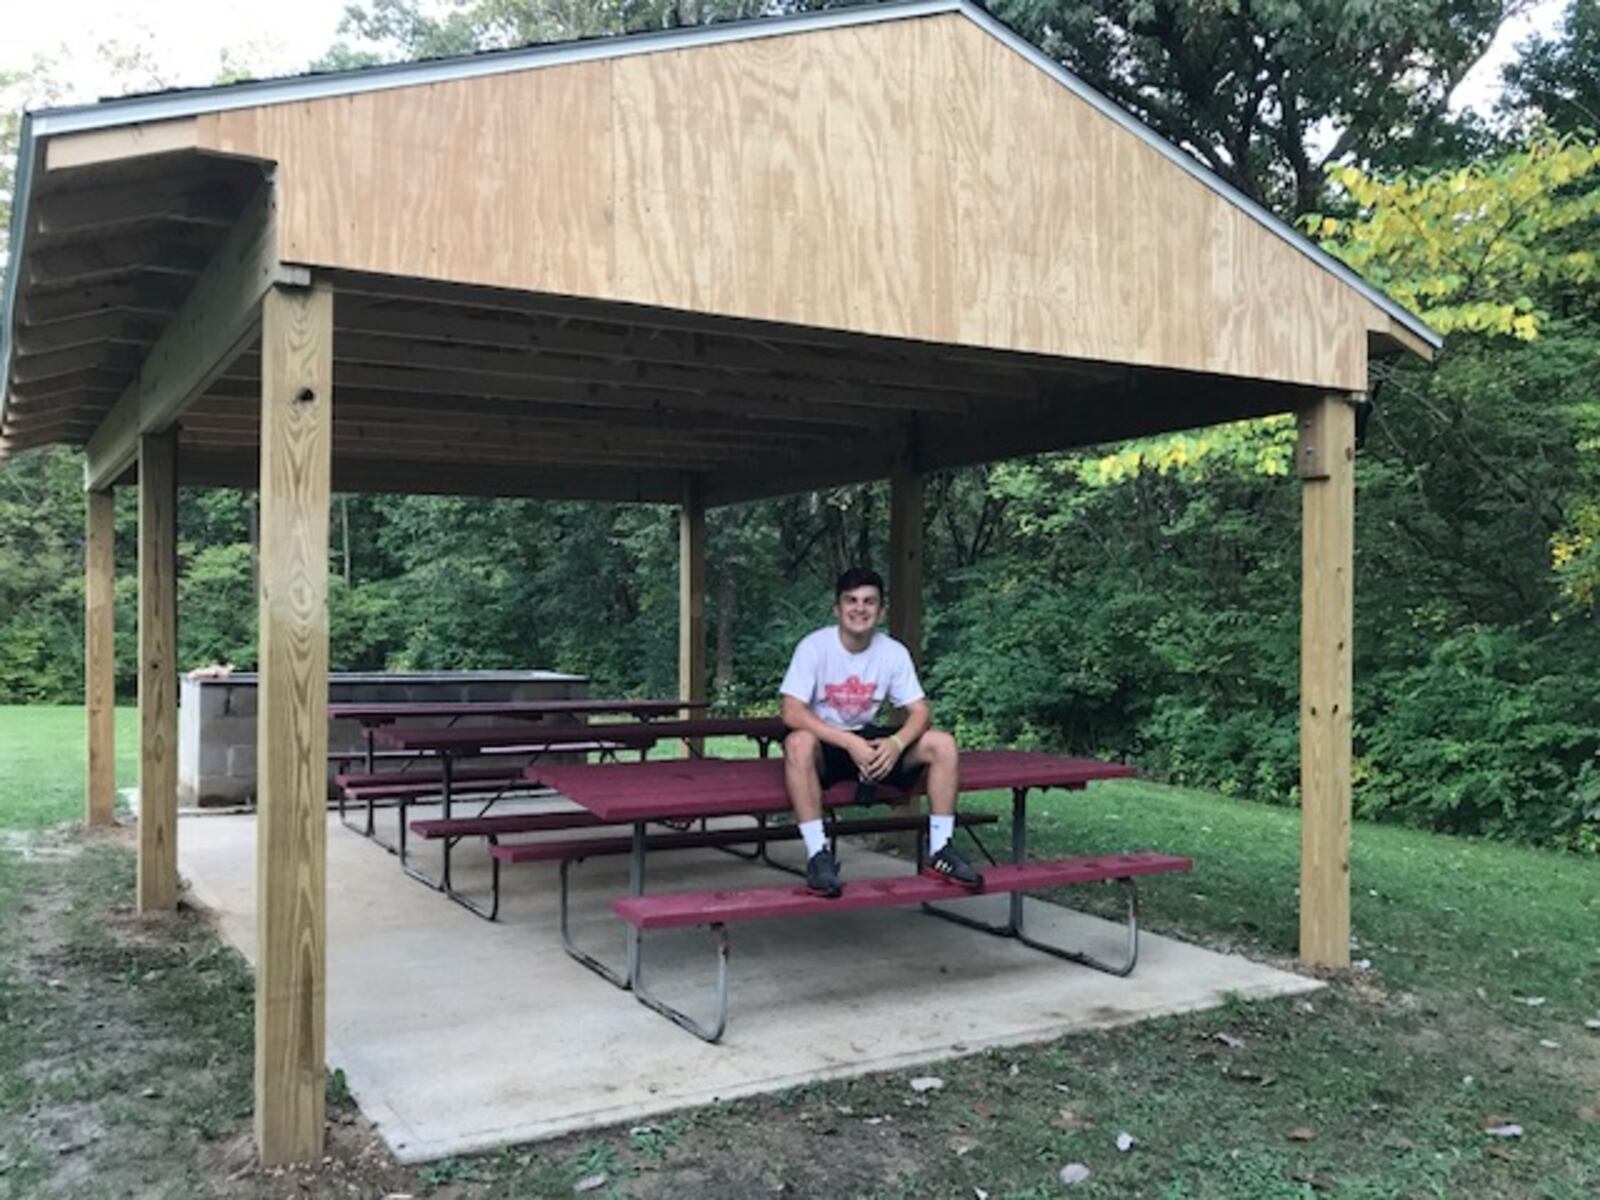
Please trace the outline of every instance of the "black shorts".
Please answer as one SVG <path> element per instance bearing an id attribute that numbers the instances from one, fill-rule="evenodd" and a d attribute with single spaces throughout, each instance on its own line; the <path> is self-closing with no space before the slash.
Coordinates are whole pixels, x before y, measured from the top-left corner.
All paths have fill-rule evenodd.
<path id="1" fill-rule="evenodd" d="M 859 771 L 848 753 L 844 749 L 828 743 L 822 743 L 819 776 L 824 790 L 841 781 L 856 781 L 859 777 Z M 914 787 L 924 771 L 922 764 L 909 764 L 903 754 L 888 775 L 874 782 L 908 791 Z M 893 727 L 867 725 L 854 732 L 870 741 L 885 738 L 896 731 Z"/>

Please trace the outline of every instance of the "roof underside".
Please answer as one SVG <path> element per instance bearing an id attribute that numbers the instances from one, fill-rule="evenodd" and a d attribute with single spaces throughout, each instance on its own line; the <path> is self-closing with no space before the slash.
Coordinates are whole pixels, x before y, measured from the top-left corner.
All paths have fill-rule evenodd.
<path id="1" fill-rule="evenodd" d="M 452 212 L 428 214 L 441 230 L 431 258 L 399 259 L 399 273 L 342 251 L 365 236 L 340 188 L 356 186 L 298 161 L 283 147 L 197 144 L 188 125 L 169 147 L 159 125 L 136 153 L 89 151 L 48 164 L 41 148 L 22 175 L 23 251 L 13 266 L 8 395 L 0 427 L 0 455 L 35 445 L 86 442 L 132 381 L 237 222 L 277 172 L 291 245 L 317 200 L 339 220 L 313 254 L 285 252 L 335 289 L 335 487 L 348 489 L 676 500 L 684 471 L 702 473 L 712 503 L 882 476 L 888 456 L 909 439 L 924 470 L 1283 411 L 1350 380 L 1350 354 L 1341 350 L 1338 380 L 1209 369 L 1220 358 L 1043 353 L 992 313 L 1008 303 L 989 280 L 987 325 L 920 328 L 894 311 L 915 299 L 893 287 L 880 313 L 847 288 L 839 313 L 809 324 L 787 310 L 794 270 L 754 300 L 696 305 L 659 277 L 612 267 L 603 287 L 580 288 L 553 267 L 506 287 L 491 253 L 485 269 L 437 269 Z M 250 485 L 258 453 L 259 360 L 250 346 L 215 377 L 180 419 L 182 476 L 191 483 Z M 1359 349 L 1425 348 L 1428 341 L 1358 297 L 1354 335 Z M 627 224 L 630 181 L 616 181 L 604 204 L 607 227 Z M 925 247 L 932 256 L 967 252 L 972 220 L 949 227 L 959 245 Z M 656 170 L 653 209 L 671 209 Z M 682 257 L 691 273 L 701 265 L 691 238 Z M 1168 271 L 1138 272 L 1170 290 Z M 1048 314 L 1037 344 L 1052 345 Z M 773 274 L 772 262 L 744 266 Z"/>

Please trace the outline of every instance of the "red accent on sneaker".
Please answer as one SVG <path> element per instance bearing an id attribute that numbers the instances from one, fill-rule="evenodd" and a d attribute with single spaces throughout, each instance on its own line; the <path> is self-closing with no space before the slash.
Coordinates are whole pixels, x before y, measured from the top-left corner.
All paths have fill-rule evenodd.
<path id="1" fill-rule="evenodd" d="M 981 873 L 975 882 L 970 884 L 963 883 L 947 872 L 929 863 L 924 865 L 920 872 L 922 876 L 962 887 L 967 891 L 976 892 L 983 890 L 984 883 Z"/>

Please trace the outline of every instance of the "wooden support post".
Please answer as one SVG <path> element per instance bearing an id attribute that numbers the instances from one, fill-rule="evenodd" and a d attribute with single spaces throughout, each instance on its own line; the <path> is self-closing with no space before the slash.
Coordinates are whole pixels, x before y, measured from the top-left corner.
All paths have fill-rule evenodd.
<path id="1" fill-rule="evenodd" d="M 1354 469 L 1355 413 L 1347 394 L 1328 395 L 1301 414 L 1297 466 L 1303 485 L 1301 692 L 1301 766 L 1302 844 L 1299 957 L 1305 962 L 1341 968 L 1349 964 L 1352 690 Z"/>
<path id="2" fill-rule="evenodd" d="M 332 295 L 326 288 L 273 289 L 263 298 L 261 415 L 257 869 L 258 959 L 256 978 L 255 1134 L 263 1165 L 314 1161 L 323 1154 L 325 1110 L 325 847 L 327 815 L 328 573 L 332 428 Z"/>
<path id="3" fill-rule="evenodd" d="M 114 501 L 112 491 L 86 491 L 85 598 L 86 822 L 90 825 L 107 825 L 113 822 L 115 791 L 114 754 L 115 749 L 114 704 L 115 667 L 114 656 Z"/>
<path id="4" fill-rule="evenodd" d="M 697 474 L 685 474 L 682 483 L 679 524 L 679 699 L 698 701 L 706 700 L 706 647 L 705 611 L 707 543 L 703 480 Z M 696 754 L 703 752 L 703 742 L 697 739 L 690 744 Z"/>
<path id="5" fill-rule="evenodd" d="M 177 786 L 176 557 L 176 429 L 162 433 L 141 435 L 138 441 L 139 530 L 138 539 L 138 699 L 140 739 L 137 878 L 137 906 L 140 913 L 174 910 L 177 898 L 176 796 Z"/>
<path id="6" fill-rule="evenodd" d="M 907 646 L 920 669 L 922 662 L 923 595 L 922 590 L 924 492 L 922 476 L 917 472 L 908 446 L 906 451 L 896 457 L 891 476 L 891 512 L 890 535 L 889 621 L 891 635 Z"/>

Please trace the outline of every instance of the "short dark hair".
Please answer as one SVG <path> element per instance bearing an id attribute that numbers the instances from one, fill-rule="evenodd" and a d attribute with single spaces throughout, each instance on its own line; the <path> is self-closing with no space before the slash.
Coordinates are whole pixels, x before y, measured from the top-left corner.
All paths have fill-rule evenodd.
<path id="1" fill-rule="evenodd" d="M 838 576 L 835 587 L 835 603 L 846 592 L 865 586 L 871 586 L 877 589 L 881 598 L 885 597 L 886 591 L 882 577 L 875 571 L 869 568 L 858 566 L 854 566 L 847 569 Z"/>

